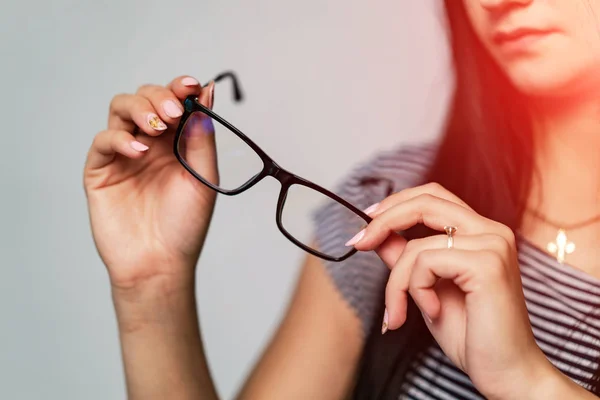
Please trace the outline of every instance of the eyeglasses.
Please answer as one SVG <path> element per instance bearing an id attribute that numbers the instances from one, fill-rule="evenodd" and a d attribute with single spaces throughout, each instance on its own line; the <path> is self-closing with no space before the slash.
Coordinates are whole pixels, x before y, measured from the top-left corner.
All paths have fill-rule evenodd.
<path id="1" fill-rule="evenodd" d="M 290 241 L 305 251 L 323 259 L 336 262 L 342 261 L 356 253 L 356 249 L 346 247 L 344 242 L 328 244 L 326 248 L 319 248 L 305 237 L 315 217 L 314 211 L 317 207 L 325 213 L 338 216 L 335 220 L 344 222 L 337 225 L 335 221 L 325 229 L 336 230 L 335 235 L 344 238 L 350 238 L 367 225 L 373 219 L 340 197 L 316 184 L 283 169 L 257 145 L 242 132 L 219 115 L 212 110 L 199 103 L 197 95 L 187 96 L 184 102 L 185 110 L 176 133 L 174 145 L 174 153 L 181 164 L 196 178 L 205 185 L 221 194 L 233 196 L 246 191 L 268 176 L 275 178 L 281 185 L 276 212 L 276 222 L 279 229 Z M 215 83 L 227 78 L 231 80 L 234 100 L 239 103 L 243 97 L 238 80 L 233 72 L 227 71 L 214 78 Z M 212 141 L 216 142 L 216 159 L 211 149 Z"/>

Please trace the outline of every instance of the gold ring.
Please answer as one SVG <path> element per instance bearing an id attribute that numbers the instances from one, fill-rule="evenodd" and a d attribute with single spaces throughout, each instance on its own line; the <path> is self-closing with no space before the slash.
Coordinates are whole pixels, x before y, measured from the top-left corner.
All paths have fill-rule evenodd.
<path id="1" fill-rule="evenodd" d="M 454 247 L 454 234 L 457 230 L 457 227 L 451 226 L 445 226 L 444 229 L 448 237 L 447 246 L 450 249 Z"/>

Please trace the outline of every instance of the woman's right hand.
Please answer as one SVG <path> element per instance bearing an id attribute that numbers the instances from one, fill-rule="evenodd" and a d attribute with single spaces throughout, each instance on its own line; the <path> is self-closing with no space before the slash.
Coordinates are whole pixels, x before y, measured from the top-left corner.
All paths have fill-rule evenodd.
<path id="1" fill-rule="evenodd" d="M 188 95 L 197 94 L 201 103 L 212 108 L 214 82 L 203 88 L 193 77 L 178 77 L 167 86 L 149 85 L 141 86 L 135 94 L 121 94 L 114 97 L 110 105 L 108 129 L 97 134 L 89 151 L 84 171 L 84 184 L 88 202 L 92 231 L 97 249 L 108 270 L 113 288 L 126 289 L 134 288 L 157 277 L 183 282 L 193 282 L 195 266 L 203 244 L 212 214 L 216 193 L 204 185 L 186 171 L 173 154 L 174 135 L 183 110 L 182 102 Z M 215 151 L 214 135 L 198 135 L 200 146 L 195 148 L 195 169 L 213 181 L 218 179 Z"/>

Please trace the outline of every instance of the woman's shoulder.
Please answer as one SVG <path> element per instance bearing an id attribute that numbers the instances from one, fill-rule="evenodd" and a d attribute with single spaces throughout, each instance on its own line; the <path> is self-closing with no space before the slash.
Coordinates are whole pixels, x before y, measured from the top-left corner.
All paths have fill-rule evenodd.
<path id="1" fill-rule="evenodd" d="M 427 172 L 435 159 L 438 148 L 438 142 L 430 142 L 403 144 L 390 150 L 379 151 L 368 159 L 354 167 L 338 186 L 337 191 L 340 195 L 358 207 L 363 207 L 367 203 L 377 201 L 392 193 L 424 183 Z"/>
<path id="2" fill-rule="evenodd" d="M 394 192 L 424 183 L 427 171 L 435 158 L 437 147 L 435 143 L 401 145 L 394 149 L 379 152 L 354 168 L 350 172 L 338 187 L 337 193 L 358 208 L 363 209 L 382 200 Z M 363 332 L 366 336 L 373 325 L 381 316 L 376 314 L 381 302 L 380 295 L 384 290 L 389 271 L 374 252 L 359 252 L 343 262 L 323 262 L 339 291 L 361 320 L 363 325 Z M 323 206 L 314 216 L 316 241 L 319 248 L 340 247 L 356 232 L 356 221 L 338 208 L 332 209 Z"/>

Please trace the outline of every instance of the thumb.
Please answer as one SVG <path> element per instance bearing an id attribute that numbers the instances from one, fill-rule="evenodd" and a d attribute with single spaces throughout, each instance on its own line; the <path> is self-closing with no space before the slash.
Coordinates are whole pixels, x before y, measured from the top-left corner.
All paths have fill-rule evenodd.
<path id="1" fill-rule="evenodd" d="M 213 184 L 218 184 L 218 178 L 216 168 L 215 131 L 219 127 L 219 123 L 215 121 L 208 115 L 200 111 L 195 111 L 187 120 L 178 144 L 180 153 L 189 166 Z M 212 98 L 214 90 L 214 82 L 212 82 L 204 88 L 203 88 L 198 100 L 202 105 L 208 108 L 212 106 Z"/>
<path id="2" fill-rule="evenodd" d="M 394 266 L 404 250 L 406 246 L 407 242 L 405 238 L 401 236 L 396 234 L 391 234 L 375 251 L 378 255 L 387 266 L 391 270 Z"/>

